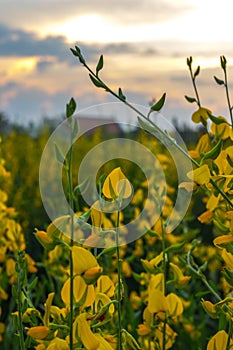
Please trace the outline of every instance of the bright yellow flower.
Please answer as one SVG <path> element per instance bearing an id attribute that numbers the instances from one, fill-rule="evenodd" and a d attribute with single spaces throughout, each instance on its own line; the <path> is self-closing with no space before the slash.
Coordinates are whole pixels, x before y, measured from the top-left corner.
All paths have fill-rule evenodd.
<path id="1" fill-rule="evenodd" d="M 213 212 L 209 210 L 208 210 L 204 212 L 198 217 L 198 220 L 202 223 L 207 224 L 211 222 L 214 216 Z"/>
<path id="2" fill-rule="evenodd" d="M 184 287 L 189 281 L 191 277 L 189 276 L 184 276 L 183 273 L 179 267 L 175 264 L 171 262 L 169 263 L 170 267 L 172 270 L 174 274 L 175 280 L 177 287 Z"/>
<path id="3" fill-rule="evenodd" d="M 104 196 L 109 199 L 115 199 L 120 196 L 123 198 L 127 198 L 131 196 L 132 192 L 131 184 L 119 167 L 117 168 L 116 168 L 109 174 L 105 180 L 102 191 L 103 191 Z"/>
<path id="4" fill-rule="evenodd" d="M 69 350 L 70 347 L 69 346 L 66 340 L 60 339 L 62 338 L 55 337 L 50 343 L 48 347 L 47 346 L 47 350 Z"/>
<path id="5" fill-rule="evenodd" d="M 28 333 L 29 336 L 35 339 L 40 340 L 44 339 L 49 335 L 50 331 L 48 327 L 44 326 L 37 326 L 29 328 Z"/>
<path id="6" fill-rule="evenodd" d="M 183 305 L 181 300 L 176 294 L 172 293 L 171 293 L 166 296 L 166 301 L 168 309 L 168 312 L 169 316 L 174 317 L 180 316 L 183 312 Z"/>
<path id="7" fill-rule="evenodd" d="M 166 298 L 164 294 L 161 290 L 157 289 L 153 289 L 149 294 L 148 301 L 148 309 L 150 313 L 157 313 L 161 311 L 166 311 L 168 307 L 167 305 Z"/>
<path id="8" fill-rule="evenodd" d="M 99 266 L 96 259 L 91 252 L 86 249 L 85 249 L 81 247 L 75 246 L 70 249 L 72 249 L 72 253 L 74 269 L 74 274 L 80 275 L 84 273 L 87 270 L 93 267 Z"/>
<path id="9" fill-rule="evenodd" d="M 86 319 L 87 315 L 84 313 L 82 313 L 78 316 L 77 316 L 78 334 L 84 346 L 85 346 L 86 350 L 98 350 L 100 343 L 99 339 L 96 336 L 91 330 L 89 324 Z"/>
<path id="10" fill-rule="evenodd" d="M 138 335 L 141 336 L 145 336 L 151 333 L 151 328 L 150 328 L 143 324 L 139 324 L 137 330 Z"/>
<path id="11" fill-rule="evenodd" d="M 97 292 L 101 292 L 111 297 L 114 295 L 114 284 L 110 277 L 106 275 L 101 275 L 97 281 L 97 286 L 96 288 Z"/>
<path id="12" fill-rule="evenodd" d="M 212 337 L 208 343 L 207 348 L 207 350 L 219 350 L 226 349 L 228 340 L 228 335 L 224 330 L 220 330 L 222 331 L 219 331 Z M 232 343 L 232 339 L 230 342 L 230 346 Z"/>
<path id="13" fill-rule="evenodd" d="M 233 270 L 233 255 L 229 252 L 225 251 L 227 250 L 225 249 L 222 250 L 222 255 L 221 255 L 227 266 L 230 270 Z"/>
<path id="14" fill-rule="evenodd" d="M 219 248 L 223 248 L 229 244 L 229 243 L 233 243 L 233 236 L 231 235 L 221 235 L 214 239 L 213 243 L 215 243 L 213 244 Z"/>
<path id="15" fill-rule="evenodd" d="M 220 138 L 224 140 L 225 139 L 229 137 L 231 132 L 231 128 L 228 124 L 226 118 L 225 118 L 221 116 L 217 118 L 219 118 L 225 121 L 225 123 L 218 124 L 218 125 L 214 123 L 211 124 L 211 130 L 212 134 L 213 134 Z"/>
<path id="16" fill-rule="evenodd" d="M 195 111 L 192 115 L 192 121 L 195 123 L 204 122 L 204 124 L 209 117 L 208 113 L 212 114 L 212 112 L 208 109 L 203 107 L 199 107 L 197 111 Z"/>
<path id="17" fill-rule="evenodd" d="M 100 275 L 101 274 L 103 269 L 101 269 L 103 268 L 99 266 L 95 266 L 90 268 L 84 272 L 83 277 L 86 283 L 89 284 L 94 283 Z"/>
<path id="18" fill-rule="evenodd" d="M 194 170 L 187 173 L 187 176 L 192 180 L 198 184 L 201 185 L 208 184 L 211 176 L 210 173 L 208 166 L 205 164 L 200 167 Z"/>

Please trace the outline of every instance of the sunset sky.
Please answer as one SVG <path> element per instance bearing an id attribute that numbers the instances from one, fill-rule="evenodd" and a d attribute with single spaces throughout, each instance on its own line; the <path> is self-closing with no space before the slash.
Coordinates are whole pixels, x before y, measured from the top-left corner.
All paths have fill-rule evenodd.
<path id="1" fill-rule="evenodd" d="M 233 87 L 233 46 L 232 23 L 233 4 L 231 0 L 214 1 L 210 0 L 119 0 L 115 1 L 107 0 L 69 0 L 65 1 L 51 0 L 32 1 L 28 0 L 15 1 L 9 0 L 0 0 L 0 110 L 10 119 L 24 124 L 30 121 L 38 121 L 43 116 L 55 117 L 64 113 L 65 105 L 72 95 L 76 100 L 80 109 L 115 100 L 102 91 L 96 89 L 90 82 L 87 73 L 71 53 L 69 49 L 78 43 L 90 65 L 94 69 L 100 54 L 104 54 L 105 66 L 102 75 L 111 87 L 116 90 L 121 87 L 130 101 L 146 106 L 154 98 L 160 98 L 165 91 L 168 93 L 163 115 L 170 120 L 175 117 L 180 123 L 189 122 L 196 105 L 191 105 L 184 99 L 184 95 L 194 96 L 185 57 L 193 55 L 194 66 L 201 65 L 200 77 L 197 82 L 203 106 L 209 107 L 215 115 L 227 115 L 225 96 L 223 87 L 217 86 L 212 76 L 223 77 L 219 62 L 220 55 L 227 56 L 230 86 Z M 97 109 L 101 114 L 101 107 Z"/>

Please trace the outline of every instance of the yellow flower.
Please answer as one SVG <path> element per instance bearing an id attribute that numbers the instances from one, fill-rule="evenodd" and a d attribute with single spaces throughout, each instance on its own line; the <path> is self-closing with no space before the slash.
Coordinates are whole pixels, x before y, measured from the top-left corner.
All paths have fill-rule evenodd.
<path id="1" fill-rule="evenodd" d="M 74 299 L 76 303 L 77 303 L 83 308 L 87 306 L 91 306 L 94 302 L 95 298 L 94 288 L 93 285 L 87 285 L 81 276 L 75 276 L 74 281 L 73 279 L 74 295 Z M 70 279 L 68 279 L 64 284 L 61 291 L 61 298 L 65 305 L 69 306 L 70 304 Z"/>
<path id="2" fill-rule="evenodd" d="M 112 280 L 106 275 L 101 275 L 97 281 L 97 286 L 96 288 L 97 292 L 101 292 L 111 297 L 114 295 L 114 284 Z"/>
<path id="3" fill-rule="evenodd" d="M 175 280 L 177 287 L 184 287 L 189 281 L 191 277 L 189 276 L 184 276 L 183 273 L 177 265 L 171 262 L 170 262 L 169 266 L 170 266 L 174 274 Z"/>
<path id="4" fill-rule="evenodd" d="M 226 349 L 228 341 L 228 335 L 224 330 L 220 330 L 222 331 L 219 331 L 212 337 L 208 343 L 207 348 L 207 350 L 219 350 Z M 230 346 L 232 343 L 232 339 L 230 342 Z"/>
<path id="5" fill-rule="evenodd" d="M 69 346 L 66 340 L 61 339 L 57 337 L 55 337 L 50 343 L 48 347 L 47 346 L 47 350 L 69 350 L 70 347 Z"/>
<path id="6" fill-rule="evenodd" d="M 104 182 L 103 188 L 102 190 L 105 197 L 109 199 L 116 199 L 117 197 L 126 198 L 130 197 L 132 193 L 132 190 L 131 185 L 129 181 L 123 173 L 120 168 L 121 167 L 118 167 L 113 170 L 107 177 Z"/>
<path id="7" fill-rule="evenodd" d="M 204 125 L 206 121 L 209 117 L 208 113 L 212 114 L 212 112 L 208 109 L 203 107 L 199 107 L 197 111 L 195 111 L 192 115 L 192 120 L 195 124 L 196 123 L 202 122 Z"/>
<path id="8" fill-rule="evenodd" d="M 212 221 L 214 215 L 212 211 L 208 210 L 204 212 L 198 217 L 198 219 L 201 223 L 208 224 Z"/>
<path id="9" fill-rule="evenodd" d="M 227 249 L 223 249 L 222 254 L 223 255 L 221 255 L 227 266 L 230 270 L 233 270 L 233 255 L 230 253 L 225 250 Z"/>
<path id="10" fill-rule="evenodd" d="M 187 176 L 192 180 L 198 184 L 201 185 L 208 184 L 210 179 L 210 172 L 208 166 L 205 164 L 200 167 L 194 170 L 187 173 Z"/>
<path id="11" fill-rule="evenodd" d="M 92 332 L 88 322 L 87 322 L 85 313 L 81 313 L 76 319 L 78 327 L 78 335 L 86 349 L 87 350 L 98 350 L 98 348 L 100 344 L 100 342 L 94 333 Z"/>
<path id="12" fill-rule="evenodd" d="M 161 290 L 157 289 L 153 289 L 149 294 L 148 301 L 148 309 L 150 313 L 157 313 L 161 311 L 166 311 L 168 307 L 167 305 L 166 298 L 164 294 Z"/>
<path id="13" fill-rule="evenodd" d="M 86 283 L 89 284 L 95 283 L 98 278 L 101 274 L 103 270 L 102 267 L 98 266 L 95 266 L 90 268 L 84 272 L 83 277 Z"/>
<path id="14" fill-rule="evenodd" d="M 150 328 L 143 324 L 139 324 L 137 330 L 138 335 L 141 336 L 145 336 L 147 335 L 151 332 L 151 328 Z"/>
<path id="15" fill-rule="evenodd" d="M 229 243 L 233 243 L 233 236 L 231 235 L 221 235 L 214 239 L 213 243 L 215 243 L 213 244 L 219 248 L 223 248 L 229 244 Z"/>
<path id="16" fill-rule="evenodd" d="M 99 266 L 96 259 L 91 252 L 86 249 L 85 249 L 81 247 L 75 246 L 70 249 L 72 249 L 72 253 L 74 269 L 74 274 L 80 275 L 84 273 L 87 270 L 93 267 Z"/>
<path id="17" fill-rule="evenodd" d="M 54 249 L 54 248 L 56 244 L 49 236 L 47 232 L 45 231 L 40 230 L 36 230 L 35 235 L 40 244 L 46 249 L 50 250 Z"/>
<path id="18" fill-rule="evenodd" d="M 168 309 L 168 312 L 169 316 L 173 317 L 180 316 L 183 312 L 183 305 L 181 299 L 176 295 L 177 294 L 171 293 L 167 295 L 166 300 L 167 305 Z"/>
<path id="19" fill-rule="evenodd" d="M 48 335 L 50 332 L 49 328 L 45 326 L 37 326 L 29 328 L 28 333 L 29 336 L 35 339 L 40 340 L 45 339 Z"/>
<path id="20" fill-rule="evenodd" d="M 225 139 L 229 137 L 231 133 L 231 128 L 228 124 L 226 118 L 225 118 L 221 116 L 217 118 L 219 118 L 225 121 L 225 123 L 218 124 L 218 125 L 214 123 L 211 124 L 211 132 L 215 135 L 224 140 Z"/>

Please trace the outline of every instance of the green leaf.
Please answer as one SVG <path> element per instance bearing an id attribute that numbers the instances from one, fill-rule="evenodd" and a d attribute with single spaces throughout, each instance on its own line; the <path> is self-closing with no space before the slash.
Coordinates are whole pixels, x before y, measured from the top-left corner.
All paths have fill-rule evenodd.
<path id="1" fill-rule="evenodd" d="M 169 246 L 164 250 L 165 252 L 178 251 L 182 248 L 183 248 L 186 242 L 184 240 L 183 242 L 177 243 Z"/>
<path id="2" fill-rule="evenodd" d="M 154 127 L 147 123 L 142 119 L 139 117 L 138 116 L 138 121 L 139 125 L 143 130 L 153 133 L 155 133 L 155 131 Z"/>
<path id="3" fill-rule="evenodd" d="M 76 103 L 73 97 L 72 97 L 69 102 L 66 106 L 66 118 L 70 118 L 74 113 L 76 109 Z"/>
<path id="4" fill-rule="evenodd" d="M 206 159 L 213 159 L 213 160 L 217 158 L 220 153 L 222 149 L 222 141 L 220 138 L 219 140 L 215 146 L 209 151 L 205 153 L 202 159 L 202 161 Z"/>
<path id="5" fill-rule="evenodd" d="M 73 190 L 76 195 L 85 192 L 88 187 L 90 182 L 90 178 L 88 176 L 83 182 L 75 187 L 74 190 Z"/>
<path id="6" fill-rule="evenodd" d="M 194 78 L 196 78 L 196 75 L 197 77 L 200 72 L 200 66 L 198 66 L 194 74 Z"/>
<path id="7" fill-rule="evenodd" d="M 209 117 L 211 121 L 218 125 L 223 123 L 227 123 L 227 121 L 219 117 L 216 117 L 212 115 L 213 114 L 207 112 Z"/>
<path id="8" fill-rule="evenodd" d="M 38 281 L 38 277 L 35 277 L 32 281 L 28 286 L 28 291 L 29 291 L 33 290 L 36 286 Z"/>
<path id="9" fill-rule="evenodd" d="M 121 88 L 119 88 L 118 93 L 119 98 L 123 101 L 126 101 L 126 97 L 123 93 Z"/>
<path id="10" fill-rule="evenodd" d="M 55 146 L 55 152 L 56 158 L 59 162 L 63 164 L 65 160 L 65 158 L 61 151 L 57 145 L 58 144 L 54 144 Z"/>
<path id="11" fill-rule="evenodd" d="M 105 86 L 101 81 L 96 79 L 93 75 L 89 74 L 89 76 L 92 82 L 96 87 L 101 88 L 105 88 Z"/>
<path id="12" fill-rule="evenodd" d="M 214 78 L 217 84 L 220 85 L 224 85 L 224 81 L 220 79 L 215 76 L 214 77 Z"/>
<path id="13" fill-rule="evenodd" d="M 186 62 L 187 62 L 188 67 L 191 68 L 192 62 L 192 56 L 188 57 L 190 58 L 187 58 Z"/>
<path id="14" fill-rule="evenodd" d="M 150 111 L 160 111 L 164 104 L 165 103 L 166 93 L 164 93 L 160 99 L 153 105 L 151 107 Z"/>
<path id="15" fill-rule="evenodd" d="M 104 63 L 103 59 L 103 55 L 101 55 L 99 59 L 98 63 L 96 67 L 96 75 L 98 76 L 99 71 L 103 68 Z"/>
<path id="16" fill-rule="evenodd" d="M 78 57 L 80 62 L 80 63 L 85 64 L 85 60 L 83 56 L 79 47 L 77 46 L 75 46 L 75 49 L 70 48 L 70 49 L 74 56 Z"/>
<path id="17" fill-rule="evenodd" d="M 195 99 L 195 98 L 187 96 L 186 94 L 185 96 L 184 96 L 187 101 L 191 103 L 196 102 L 198 101 Z"/>
<path id="18" fill-rule="evenodd" d="M 225 57 L 226 56 L 220 56 L 220 61 L 222 69 L 225 70 L 226 68 L 227 61 Z"/>

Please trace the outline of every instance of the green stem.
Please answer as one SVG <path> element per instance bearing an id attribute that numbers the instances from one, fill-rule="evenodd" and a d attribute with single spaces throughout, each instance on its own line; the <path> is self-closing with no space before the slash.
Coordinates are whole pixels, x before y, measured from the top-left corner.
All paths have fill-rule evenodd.
<path id="1" fill-rule="evenodd" d="M 18 308 L 18 322 L 19 336 L 20 346 L 20 350 L 24 350 L 25 349 L 24 344 L 23 325 L 22 316 L 22 311 L 21 294 L 21 287 L 20 278 L 18 275 L 17 286 L 17 290 Z"/>
<path id="2" fill-rule="evenodd" d="M 157 132 L 167 141 L 172 145 L 178 150 L 187 158 L 192 162 L 192 164 L 199 168 L 201 165 L 196 161 L 178 144 L 177 144 L 175 139 L 174 139 L 168 134 L 161 129 L 139 110 L 129 103 L 124 99 L 120 98 L 118 94 L 117 94 L 106 85 L 94 72 L 86 63 L 83 63 L 84 67 L 89 71 L 91 75 L 97 79 L 102 85 L 104 89 L 116 98 L 122 102 L 128 107 L 154 127 Z M 230 206 L 232 208 L 233 208 L 233 204 L 229 198 L 221 189 L 211 178 L 210 180 L 211 184 L 215 187 L 216 190 L 220 193 Z M 194 88 L 197 100 L 197 103 L 199 107 L 201 106 L 199 97 L 195 82 L 195 79 L 191 68 L 189 68 L 190 70 Z"/>
<path id="3" fill-rule="evenodd" d="M 232 128 L 233 126 L 233 122 L 232 107 L 230 101 L 229 91 L 228 86 L 227 75 L 226 68 L 222 69 L 224 70 L 224 74 L 225 82 L 224 87 L 225 85 L 226 93 L 227 101 L 230 114 L 231 124 Z"/>
<path id="4" fill-rule="evenodd" d="M 120 256 L 119 239 L 119 228 L 120 216 L 120 212 L 118 209 L 117 213 L 116 226 L 116 242 L 117 262 L 117 273 L 118 277 L 117 282 L 117 292 L 118 312 L 118 343 L 117 348 L 118 350 L 122 350 L 122 331 L 121 312 L 121 304 L 122 290 L 121 271 L 121 260 Z"/>
<path id="5" fill-rule="evenodd" d="M 72 140 L 72 129 L 71 131 L 70 129 L 71 134 L 70 147 L 70 149 L 68 153 L 68 162 L 67 175 L 68 179 L 69 195 L 69 206 L 70 218 L 71 222 L 70 227 L 71 238 L 70 243 L 70 247 L 73 247 L 74 241 L 74 208 L 73 191 L 72 170 L 72 155 L 73 151 Z M 73 264 L 72 249 L 70 249 L 69 254 L 70 276 L 70 325 L 69 323 L 70 329 L 70 350 L 73 350 L 73 323 L 74 313 L 73 315 L 74 299 L 73 287 L 74 271 Z M 71 125 L 70 128 L 71 129 Z"/>
<path id="6" fill-rule="evenodd" d="M 166 284 L 167 266 L 167 254 L 165 250 L 166 250 L 165 233 L 165 231 L 162 218 L 161 216 L 160 221 L 161 219 L 162 235 L 162 242 L 163 260 L 163 268 L 164 280 L 163 278 L 164 287 L 163 285 L 164 291 L 164 295 L 166 295 Z M 166 311 L 165 313 L 165 317 L 163 327 L 163 337 L 162 346 L 162 350 L 165 350 L 166 348 L 166 326 L 167 322 Z"/>
<path id="7" fill-rule="evenodd" d="M 201 107 L 200 99 L 199 96 L 198 91 L 196 85 L 194 74 L 193 75 L 191 64 L 189 67 L 192 83 L 194 88 L 194 90 L 196 97 L 198 106 Z"/>

